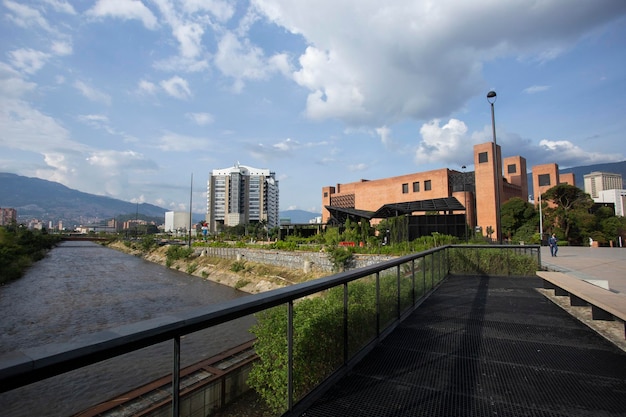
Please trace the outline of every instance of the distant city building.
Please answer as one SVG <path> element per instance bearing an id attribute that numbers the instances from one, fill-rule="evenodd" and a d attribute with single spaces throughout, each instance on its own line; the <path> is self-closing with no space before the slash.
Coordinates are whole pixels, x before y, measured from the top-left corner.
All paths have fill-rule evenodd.
<path id="1" fill-rule="evenodd" d="M 164 232 L 173 232 L 177 231 L 182 230 L 188 231 L 190 226 L 190 212 L 177 212 L 171 211 L 165 213 L 165 221 Z"/>
<path id="2" fill-rule="evenodd" d="M 230 168 L 213 170 L 207 182 L 207 209 L 206 220 L 210 233 L 218 232 L 220 225 L 231 226 L 265 221 L 269 229 L 279 226 L 279 182 L 275 177 L 275 173 L 267 169 L 260 169 L 238 164 Z"/>
<path id="3" fill-rule="evenodd" d="M 625 211 L 626 201 L 626 189 L 611 189 L 609 190 L 604 190 L 599 192 L 597 198 L 593 198 L 596 203 L 613 203 L 615 208 L 615 216 L 625 216 L 626 210 Z"/>
<path id="4" fill-rule="evenodd" d="M 584 191 L 589 194 L 595 199 L 599 197 L 601 191 L 610 190 L 619 190 L 623 189 L 622 175 L 620 174 L 601 172 L 591 172 L 591 173 L 584 175 Z"/>
<path id="5" fill-rule="evenodd" d="M 17 220 L 17 213 L 16 209 L 12 208 L 0 208 L 0 226 L 7 225 L 9 225 L 16 222 Z"/>

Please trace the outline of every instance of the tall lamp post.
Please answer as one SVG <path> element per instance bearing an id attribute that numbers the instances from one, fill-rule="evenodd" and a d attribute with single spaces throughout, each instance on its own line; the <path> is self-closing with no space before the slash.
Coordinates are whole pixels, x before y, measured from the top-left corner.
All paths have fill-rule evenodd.
<path id="1" fill-rule="evenodd" d="M 500 166 L 499 158 L 497 152 L 496 132 L 495 123 L 495 119 L 494 104 L 497 98 L 496 91 L 489 91 L 487 94 L 487 99 L 491 107 L 492 129 L 494 148 L 495 181 L 496 189 L 496 233 L 498 237 L 498 242 L 502 245 L 501 226 L 500 199 L 500 183 L 499 164 Z"/>
<path id="2" fill-rule="evenodd" d="M 469 228 L 468 219 L 467 201 L 466 182 L 466 176 L 465 172 L 466 166 L 464 165 L 461 167 L 463 171 L 463 189 L 464 195 L 465 217 L 465 236 L 466 244 L 468 241 L 468 226 Z"/>

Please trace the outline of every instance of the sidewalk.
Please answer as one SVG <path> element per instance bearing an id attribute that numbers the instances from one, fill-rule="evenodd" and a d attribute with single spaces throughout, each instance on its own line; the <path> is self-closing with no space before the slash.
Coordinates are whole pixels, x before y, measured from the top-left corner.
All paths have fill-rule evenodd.
<path id="1" fill-rule="evenodd" d="M 559 248 L 557 257 L 551 257 L 549 247 L 542 247 L 541 253 L 542 265 L 545 269 L 553 271 L 563 272 L 581 279 L 590 280 L 601 280 L 608 281 L 609 287 L 612 292 L 621 293 L 626 294 L 626 248 L 605 248 L 575 247 L 563 246 Z"/>

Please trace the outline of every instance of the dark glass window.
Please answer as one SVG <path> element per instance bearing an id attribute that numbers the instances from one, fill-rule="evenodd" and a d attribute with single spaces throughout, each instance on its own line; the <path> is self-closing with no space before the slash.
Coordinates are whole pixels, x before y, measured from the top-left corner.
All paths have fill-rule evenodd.
<path id="1" fill-rule="evenodd" d="M 408 193 L 408 183 L 404 183 L 403 185 L 402 183 L 402 193 L 404 194 Z"/>
<path id="2" fill-rule="evenodd" d="M 413 182 L 413 192 L 419 192 L 420 190 L 420 183 L 418 182 Z"/>
<path id="3" fill-rule="evenodd" d="M 324 198 L 327 198 L 328 196 L 328 192 L 324 192 Z"/>
<path id="4" fill-rule="evenodd" d="M 517 172 L 516 168 L 517 168 L 515 164 L 509 164 L 507 168 L 509 174 L 512 174 Z"/>
<path id="5" fill-rule="evenodd" d="M 482 152 L 478 154 L 479 163 L 484 163 L 488 162 L 488 153 L 486 152 Z"/>
<path id="6" fill-rule="evenodd" d="M 424 182 L 424 187 L 425 191 L 427 191 L 431 190 L 431 180 L 427 180 L 425 181 Z"/>
<path id="7" fill-rule="evenodd" d="M 550 176 L 549 174 L 541 174 L 538 176 L 538 180 L 539 186 L 547 186 L 551 185 Z"/>

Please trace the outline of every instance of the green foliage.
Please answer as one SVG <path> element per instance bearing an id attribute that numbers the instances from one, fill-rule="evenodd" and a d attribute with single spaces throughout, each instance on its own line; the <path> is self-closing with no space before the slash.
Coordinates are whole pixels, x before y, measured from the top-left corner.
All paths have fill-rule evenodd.
<path id="1" fill-rule="evenodd" d="M 150 235 L 145 235 L 141 240 L 140 246 L 143 252 L 148 252 L 157 246 L 157 242 L 154 236 Z"/>
<path id="2" fill-rule="evenodd" d="M 541 197 L 547 202 L 552 202 L 553 206 L 546 207 L 544 211 L 546 218 L 545 225 L 552 225 L 552 232 L 561 232 L 565 241 L 580 241 L 580 219 L 585 216 L 593 205 L 593 201 L 589 195 L 577 187 L 566 184 L 560 184 L 551 188 L 544 193 Z"/>
<path id="3" fill-rule="evenodd" d="M 174 261 L 181 259 L 185 259 L 189 257 L 193 254 L 194 250 L 186 246 L 176 245 L 171 245 L 167 247 L 166 256 L 166 266 L 171 267 Z"/>
<path id="4" fill-rule="evenodd" d="M 316 386 L 339 367 L 343 362 L 343 287 L 336 287 L 319 296 L 301 300 L 294 305 L 293 328 L 294 396 L 300 398 Z M 278 414 L 286 410 L 288 401 L 287 388 L 288 357 L 287 346 L 287 310 L 283 305 L 257 314 L 257 324 L 250 329 L 256 337 L 255 350 L 261 360 L 254 364 L 247 381 L 250 386 L 257 391 L 271 409 Z M 376 288 L 374 279 L 365 279 L 348 284 L 348 306 L 349 348 L 351 353 L 355 353 L 376 334 Z M 396 306 L 397 288 L 395 274 L 390 274 L 389 279 L 381 279 L 380 297 L 385 315 L 396 314 Z"/>
<path id="5" fill-rule="evenodd" d="M 534 207 L 534 205 L 520 198 L 515 197 L 504 203 L 501 208 L 501 217 L 502 231 L 504 235 L 511 239 L 513 235 L 518 234 L 520 229 L 524 228 L 524 234 L 528 234 L 530 232 L 538 229 L 538 222 L 539 224 L 538 214 Z"/>
<path id="6" fill-rule="evenodd" d="M 241 279 L 237 281 L 234 286 L 235 289 L 240 289 L 244 287 L 249 284 L 250 284 L 250 282 L 249 280 Z"/>
<path id="7" fill-rule="evenodd" d="M 295 239 L 290 239 L 286 241 L 278 241 L 274 242 L 267 247 L 270 249 L 279 250 L 290 251 L 294 251 L 298 249 L 298 245 Z"/>
<path id="8" fill-rule="evenodd" d="M 353 259 L 353 253 L 349 248 L 334 246 L 326 247 L 326 251 L 331 262 L 333 266 L 333 270 L 336 272 L 340 272 L 344 270 L 349 266 L 349 262 Z"/>
<path id="9" fill-rule="evenodd" d="M 460 275 L 483 275 L 506 276 L 510 275 L 517 276 L 534 276 L 539 268 L 535 258 L 511 250 L 487 249 L 472 250 L 466 249 L 453 249 L 449 251 L 449 265 L 450 273 Z"/>
<path id="10" fill-rule="evenodd" d="M 198 265 L 196 262 L 192 262 L 187 265 L 186 270 L 187 274 L 191 275 L 197 269 Z"/>
<path id="11" fill-rule="evenodd" d="M 243 261 L 237 261 L 233 262 L 230 268 L 231 271 L 235 272 L 239 272 L 243 270 L 245 270 L 245 262 Z"/>
<path id="12" fill-rule="evenodd" d="M 22 276 L 23 272 L 33 263 L 41 259 L 45 256 L 45 252 L 50 249 L 58 242 L 60 238 L 56 236 L 47 234 L 43 231 L 32 231 L 25 228 L 15 225 L 11 227 L 0 227 L 0 284 L 5 283 L 18 278 Z"/>

